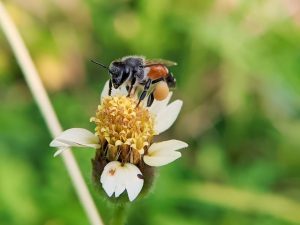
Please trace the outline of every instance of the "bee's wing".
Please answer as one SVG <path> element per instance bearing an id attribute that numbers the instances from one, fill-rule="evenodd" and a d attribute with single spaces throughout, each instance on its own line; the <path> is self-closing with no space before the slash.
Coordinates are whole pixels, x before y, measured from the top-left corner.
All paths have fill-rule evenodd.
<path id="1" fill-rule="evenodd" d="M 145 65 L 143 66 L 147 67 L 155 65 L 164 65 L 168 67 L 172 66 L 176 66 L 177 64 L 178 63 L 169 60 L 161 59 L 146 59 L 145 61 Z"/>

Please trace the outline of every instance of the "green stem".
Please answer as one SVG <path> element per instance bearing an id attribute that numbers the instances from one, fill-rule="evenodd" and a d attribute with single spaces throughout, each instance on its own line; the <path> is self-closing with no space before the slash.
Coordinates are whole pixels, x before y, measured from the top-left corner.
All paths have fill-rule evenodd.
<path id="1" fill-rule="evenodd" d="M 122 204 L 117 204 L 115 207 L 114 214 L 113 212 L 113 217 L 112 217 L 110 225 L 124 225 L 126 221 L 127 215 L 128 204 L 124 203 Z"/>

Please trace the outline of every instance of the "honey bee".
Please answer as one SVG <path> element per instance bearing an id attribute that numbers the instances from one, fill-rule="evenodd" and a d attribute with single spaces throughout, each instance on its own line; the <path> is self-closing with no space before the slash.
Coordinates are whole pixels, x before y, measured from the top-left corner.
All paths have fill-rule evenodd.
<path id="1" fill-rule="evenodd" d="M 125 85 L 128 92 L 128 97 L 136 92 L 137 88 L 141 87 L 142 89 L 137 106 L 138 106 L 142 100 L 143 102 L 148 92 L 147 107 L 150 107 L 155 99 L 160 101 L 165 99 L 168 95 L 169 91 L 169 88 L 174 88 L 176 84 L 176 80 L 171 72 L 170 73 L 168 67 L 177 65 L 177 63 L 168 60 L 160 59 L 147 59 L 142 56 L 126 56 L 119 59 L 115 60 L 111 62 L 109 66 L 106 66 L 98 62 L 91 60 L 92 62 L 97 64 L 108 70 L 109 74 L 111 77 L 109 83 L 109 94 L 110 96 L 113 88 L 118 89 L 121 85 Z"/>

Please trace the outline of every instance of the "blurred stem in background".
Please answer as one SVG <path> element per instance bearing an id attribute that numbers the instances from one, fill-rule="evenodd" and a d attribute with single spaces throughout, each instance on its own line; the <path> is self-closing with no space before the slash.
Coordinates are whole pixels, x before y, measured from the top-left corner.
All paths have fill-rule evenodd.
<path id="1" fill-rule="evenodd" d="M 51 133 L 53 137 L 59 135 L 62 131 L 61 126 L 58 120 L 50 101 L 32 61 L 28 51 L 17 30 L 13 22 L 6 11 L 4 5 L 0 1 L 0 24 L 12 48 L 16 58 L 22 70 L 25 77 L 27 83 L 30 89 Z M 103 223 L 90 194 L 74 157 L 70 151 L 65 151 L 62 156 L 64 162 L 80 201 L 89 219 L 91 224 L 96 225 L 102 225 Z"/>

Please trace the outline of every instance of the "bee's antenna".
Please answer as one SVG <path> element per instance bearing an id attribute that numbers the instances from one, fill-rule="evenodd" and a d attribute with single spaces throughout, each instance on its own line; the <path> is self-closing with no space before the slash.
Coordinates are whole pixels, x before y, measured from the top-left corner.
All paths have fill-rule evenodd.
<path id="1" fill-rule="evenodd" d="M 101 63 L 94 60 L 89 60 L 92 62 L 98 65 L 99 65 L 104 68 L 108 70 L 111 74 L 116 74 L 114 72 L 110 70 L 108 66 L 106 66 Z"/>
<path id="2" fill-rule="evenodd" d="M 109 70 L 109 68 L 101 63 L 98 62 L 93 60 L 89 60 L 92 62 L 96 64 L 101 66 L 106 69 Z"/>

